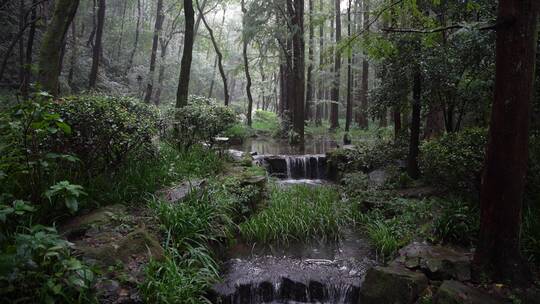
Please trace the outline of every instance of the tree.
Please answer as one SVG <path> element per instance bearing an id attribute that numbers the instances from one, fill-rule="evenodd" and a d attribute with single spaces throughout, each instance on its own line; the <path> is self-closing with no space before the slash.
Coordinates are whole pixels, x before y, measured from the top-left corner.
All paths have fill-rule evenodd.
<path id="1" fill-rule="evenodd" d="M 97 83 L 98 73 L 101 58 L 102 50 L 102 40 L 105 20 L 106 0 L 98 0 L 98 6 L 97 25 L 95 37 L 95 41 L 93 47 L 93 53 L 91 70 L 89 78 L 89 87 L 94 89 Z"/>
<path id="2" fill-rule="evenodd" d="M 352 53 L 350 52 L 348 53 L 347 76 L 347 90 L 346 113 L 346 122 L 345 131 L 349 132 L 352 119 L 352 82 L 353 78 L 352 69 Z M 348 1 L 347 16 L 347 31 L 349 39 L 351 39 L 351 0 Z"/>
<path id="3" fill-rule="evenodd" d="M 522 203 L 527 167 L 530 116 L 533 90 L 539 5 L 538 1 L 534 0 L 515 1 L 511 0 L 499 0 L 498 20 L 504 22 L 497 27 L 495 92 L 493 101 L 487 152 L 481 190 L 481 222 L 479 239 L 474 258 L 474 264 L 478 270 L 489 275 L 496 280 L 518 283 L 526 283 L 530 278 L 530 270 L 525 264 L 520 253 L 520 234 L 522 211 Z"/>
<path id="4" fill-rule="evenodd" d="M 363 55 L 362 62 L 362 74 L 361 89 L 360 102 L 361 104 L 358 124 L 362 128 L 368 128 L 368 119 L 367 115 L 368 107 L 369 73 L 369 63 L 365 54 Z M 369 16 L 370 5 L 369 0 L 363 0 L 363 4 L 364 14 L 363 19 L 364 27 L 363 29 L 364 33 L 365 38 L 369 30 L 370 25 Z"/>
<path id="5" fill-rule="evenodd" d="M 134 43 L 133 48 L 130 54 L 126 70 L 126 73 L 130 71 L 133 65 L 134 57 L 138 47 L 140 32 L 140 25 L 142 17 L 141 0 L 137 0 L 137 13 L 138 11 L 136 25 Z"/>
<path id="6" fill-rule="evenodd" d="M 210 36 L 211 41 L 214 49 L 216 53 L 219 70 L 223 82 L 224 90 L 224 104 L 227 106 L 229 103 L 229 97 L 227 79 L 224 69 L 223 64 L 223 56 L 219 49 L 219 47 L 214 35 L 213 31 L 207 22 L 202 9 L 199 4 L 198 0 L 196 0 L 198 10 L 202 20 Z M 224 13 L 225 16 L 225 10 Z M 223 21 L 222 24 L 223 27 Z"/>
<path id="7" fill-rule="evenodd" d="M 318 87 L 319 85 L 318 92 L 318 98 L 319 100 L 316 107 L 315 121 L 317 126 L 320 126 L 322 123 L 322 116 L 323 108 L 322 101 L 324 98 L 324 79 L 321 74 L 319 77 Z M 321 22 L 319 28 L 319 71 L 324 71 L 324 52 L 323 54 L 324 46 L 324 30 L 325 22 Z M 319 11 L 322 12 L 324 7 L 324 3 L 323 0 L 320 0 L 319 5 Z"/>
<path id="8" fill-rule="evenodd" d="M 304 37 L 304 24 L 303 20 L 304 12 L 304 0 L 288 0 L 287 4 L 289 15 L 291 22 L 292 52 L 292 74 L 289 80 L 290 84 L 291 84 L 289 94 L 290 98 L 289 101 L 292 105 L 292 113 L 293 130 L 299 138 L 293 141 L 297 140 L 303 143 L 304 137 L 304 125 L 305 121 L 304 116 L 305 88 L 305 60 Z"/>
<path id="9" fill-rule="evenodd" d="M 305 112 L 305 116 L 306 120 L 311 119 L 312 113 L 312 105 L 314 94 L 313 76 L 314 54 L 314 22 L 313 18 L 314 10 L 314 0 L 309 0 L 309 35 L 308 58 L 307 81 L 306 95 Z"/>
<path id="10" fill-rule="evenodd" d="M 407 164 L 407 172 L 409 176 L 414 179 L 419 179 L 420 173 L 418 162 L 419 148 L 420 133 L 421 111 L 422 80 L 422 75 L 419 67 L 414 67 L 413 84 L 413 89 L 412 112 L 411 122 L 410 129 L 411 129 L 410 134 L 409 150 Z"/>
<path id="11" fill-rule="evenodd" d="M 151 103 L 152 95 L 154 79 L 155 70 L 157 54 L 158 44 L 161 34 L 164 20 L 165 16 L 163 12 L 163 0 L 157 0 L 157 8 L 156 17 L 153 36 L 152 48 L 151 52 L 148 79 L 146 94 L 144 100 L 147 103 Z"/>
<path id="12" fill-rule="evenodd" d="M 244 64 L 244 71 L 246 78 L 246 91 L 248 100 L 247 119 L 247 123 L 250 127 L 252 123 L 252 115 L 253 99 L 251 91 L 252 81 L 249 69 L 249 62 L 247 53 L 248 49 L 249 38 L 247 34 L 247 26 L 248 28 L 247 19 L 247 10 L 245 4 L 245 0 L 241 0 L 241 9 L 243 14 L 242 25 L 242 52 Z"/>
<path id="13" fill-rule="evenodd" d="M 330 128 L 335 129 L 339 128 L 339 102 L 340 96 L 341 60 L 341 54 L 339 50 L 335 51 L 334 77 L 332 89 L 331 94 L 332 103 L 331 107 L 330 120 Z M 336 47 L 338 46 L 341 40 L 341 17 L 340 0 L 335 0 L 335 37 Z"/>
<path id="14" fill-rule="evenodd" d="M 56 3 L 53 16 L 42 41 L 39 58 L 39 81 L 43 89 L 55 96 L 59 94 L 59 84 L 58 79 L 60 72 L 61 49 L 68 29 L 74 18 L 79 4 L 79 0 L 58 0 Z"/>
<path id="15" fill-rule="evenodd" d="M 178 87 L 177 93 L 176 106 L 178 108 L 186 106 L 188 102 L 188 98 L 190 77 L 192 58 L 193 47 L 194 41 L 194 12 L 192 0 L 184 0 L 185 31 L 184 38 L 184 45 L 181 63 L 181 68 Z"/>

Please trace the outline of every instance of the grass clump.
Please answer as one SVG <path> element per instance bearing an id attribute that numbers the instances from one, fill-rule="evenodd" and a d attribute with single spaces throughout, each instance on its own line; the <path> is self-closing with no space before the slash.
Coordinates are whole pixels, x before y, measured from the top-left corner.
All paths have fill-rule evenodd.
<path id="1" fill-rule="evenodd" d="M 286 243 L 290 241 L 319 238 L 328 239 L 334 239 L 338 237 L 340 229 L 348 222 L 349 217 L 347 205 L 340 204 L 340 198 L 337 191 L 329 187 L 312 188 L 305 186 L 295 186 L 288 189 L 274 188 L 270 194 L 268 207 L 240 225 L 240 234 L 245 240 L 266 243 Z"/>
<path id="2" fill-rule="evenodd" d="M 269 111 L 257 110 L 254 115 L 252 125 L 253 130 L 270 134 L 277 133 L 280 128 L 280 123 L 277 114 Z"/>

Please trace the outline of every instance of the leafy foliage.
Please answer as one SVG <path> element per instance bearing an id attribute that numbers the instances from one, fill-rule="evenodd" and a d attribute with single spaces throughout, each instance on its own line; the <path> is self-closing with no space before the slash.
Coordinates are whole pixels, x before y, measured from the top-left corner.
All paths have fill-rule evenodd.
<path id="1" fill-rule="evenodd" d="M 444 243 L 449 243 L 461 245 L 470 246 L 476 241 L 478 235 L 480 223 L 479 221 L 480 217 L 478 208 L 469 203 L 463 202 L 459 200 L 442 201 L 441 211 L 434 223 L 434 230 L 435 238 Z"/>
<path id="2" fill-rule="evenodd" d="M 188 149 L 195 144 L 201 142 L 212 146 L 215 142 L 215 138 L 233 125 L 237 121 L 233 111 L 227 107 L 218 104 L 213 100 L 207 99 L 203 97 L 190 96 L 189 104 L 184 107 L 168 111 L 164 135 L 166 139 L 176 147 L 181 147 Z"/>
<path id="3" fill-rule="evenodd" d="M 454 190 L 470 192 L 475 192 L 479 190 L 481 174 L 483 166 L 485 146 L 487 142 L 486 135 L 486 130 L 479 128 L 473 128 L 456 133 L 450 133 L 425 143 L 421 147 L 420 166 L 426 181 L 430 183 L 442 185 Z"/>

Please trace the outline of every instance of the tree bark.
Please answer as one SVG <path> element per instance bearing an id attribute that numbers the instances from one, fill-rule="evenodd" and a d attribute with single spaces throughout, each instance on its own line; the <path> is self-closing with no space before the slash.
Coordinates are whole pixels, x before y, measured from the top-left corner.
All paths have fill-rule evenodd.
<path id="1" fill-rule="evenodd" d="M 305 90 L 305 67 L 304 30 L 304 24 L 303 20 L 304 12 L 304 0 L 288 0 L 287 4 L 292 26 L 293 32 L 291 33 L 293 54 L 292 59 L 292 77 L 289 79 L 291 91 L 289 95 L 292 97 L 290 101 L 292 105 L 292 113 L 293 130 L 299 137 L 300 144 L 304 139 L 304 125 L 305 121 L 304 114 Z"/>
<path id="2" fill-rule="evenodd" d="M 56 4 L 53 16 L 42 41 L 39 58 L 39 78 L 42 88 L 54 96 L 58 95 L 59 87 L 58 79 L 60 72 L 60 68 L 61 50 L 66 33 L 75 16 L 79 2 L 78 0 L 58 0 Z"/>
<path id="3" fill-rule="evenodd" d="M 341 38 L 341 17 L 340 0 L 335 0 L 335 44 L 336 42 L 334 77 L 331 95 L 332 103 L 331 107 L 330 120 L 330 128 L 335 129 L 339 128 L 339 104 L 340 94 L 341 62 L 341 54 L 337 48 L 340 42 Z"/>
<path id="4" fill-rule="evenodd" d="M 120 36 L 118 41 L 117 54 L 117 58 L 120 58 L 122 49 L 122 45 L 124 33 L 125 17 L 126 16 L 127 4 L 128 0 L 124 0 L 123 3 L 122 17 L 121 21 Z"/>
<path id="5" fill-rule="evenodd" d="M 397 141 L 401 132 L 402 125 L 401 120 L 401 112 L 398 106 L 395 106 L 393 110 L 393 114 L 394 130 L 394 141 Z"/>
<path id="6" fill-rule="evenodd" d="M 246 18 L 247 10 L 245 6 L 245 1 L 243 0 L 241 2 L 241 8 L 243 15 L 242 23 L 243 27 L 242 39 L 243 47 L 242 51 L 244 64 L 244 70 L 246 78 L 246 90 L 248 101 L 247 118 L 247 122 L 248 126 L 252 126 L 252 115 L 253 99 L 251 91 L 252 82 L 250 73 L 249 68 L 249 62 L 247 52 L 248 43 L 248 39 L 246 29 L 247 25 L 246 22 Z"/>
<path id="7" fill-rule="evenodd" d="M 314 54 L 314 22 L 313 18 L 314 10 L 314 0 L 309 0 L 309 37 L 308 58 L 307 81 L 306 95 L 305 112 L 305 119 L 307 120 L 312 119 L 312 104 L 314 95 L 313 76 Z"/>
<path id="8" fill-rule="evenodd" d="M 138 11 L 136 27 L 135 32 L 135 36 L 133 48 L 129 57 L 128 64 L 127 63 L 126 73 L 128 73 L 131 69 L 133 65 L 134 57 L 138 47 L 140 32 L 140 25 L 142 17 L 141 0 L 137 0 L 137 11 Z"/>
<path id="9" fill-rule="evenodd" d="M 90 74 L 89 79 L 89 88 L 95 88 L 97 83 L 99 67 L 101 58 L 102 50 L 102 40 L 104 27 L 105 17 L 106 4 L 106 0 L 98 0 L 98 6 L 99 4 L 98 10 L 97 25 L 94 45 L 93 48 L 93 52 L 92 65 Z"/>
<path id="10" fill-rule="evenodd" d="M 153 88 L 154 84 L 154 78 L 156 63 L 158 45 L 162 30 L 163 24 L 165 17 L 163 11 L 163 0 L 157 0 L 157 8 L 155 24 L 153 36 L 152 48 L 151 52 L 148 79 L 145 97 L 144 99 L 145 103 L 150 104 L 152 97 Z"/>
<path id="11" fill-rule="evenodd" d="M 318 99 L 319 99 L 317 104 L 316 109 L 315 121 L 317 126 L 322 125 L 323 105 L 322 100 L 324 100 L 324 79 L 321 74 L 319 77 Z M 323 54 L 324 46 L 324 30 L 325 22 L 321 22 L 319 29 L 319 71 L 323 72 L 324 68 L 324 52 Z M 319 5 L 319 12 L 321 13 L 323 12 L 324 4 L 323 0 L 320 0 Z"/>
<path id="12" fill-rule="evenodd" d="M 536 0 L 513 1 L 509 0 L 499 0 L 498 20 L 505 22 L 497 28 L 495 91 L 490 124 L 489 139 L 481 189 L 481 222 L 478 246 L 475 251 L 474 264 L 476 268 L 499 282 L 509 282 L 520 285 L 528 283 L 531 278 L 531 273 L 520 254 L 520 235 L 522 212 L 522 202 L 528 158 L 528 138 L 533 89 L 539 4 Z"/>
<path id="13" fill-rule="evenodd" d="M 26 54 L 24 70 L 24 76 L 23 81 L 21 85 L 21 94 L 23 99 L 28 99 L 29 95 L 29 88 L 32 77 L 32 72 L 33 50 L 34 42 L 35 38 L 36 28 L 35 22 L 31 21 L 26 49 Z M 37 16 L 36 5 L 37 7 L 37 0 L 32 0 L 31 16 L 31 20 L 36 20 Z"/>
<path id="14" fill-rule="evenodd" d="M 420 175 L 420 172 L 418 164 L 419 146 L 421 111 L 421 99 L 422 81 L 422 77 L 421 73 L 417 67 L 414 73 L 413 78 L 413 92 L 412 113 L 410 138 L 408 160 L 407 171 L 409 176 L 413 179 L 418 179 Z"/>
<path id="15" fill-rule="evenodd" d="M 352 67 L 352 52 L 348 52 L 347 76 L 347 92 L 346 117 L 346 121 L 345 132 L 349 132 L 351 124 L 352 118 L 352 82 L 353 78 Z M 347 33 L 349 38 L 351 38 L 351 0 L 348 1 L 347 16 Z"/>
<path id="16" fill-rule="evenodd" d="M 179 108 L 186 106 L 188 104 L 188 100 L 190 76 L 194 38 L 194 12 L 192 0 L 184 0 L 185 29 L 183 53 L 181 63 L 181 69 L 177 93 L 176 107 Z"/>
<path id="17" fill-rule="evenodd" d="M 361 94 L 360 98 L 361 106 L 361 110 L 359 118 L 359 126 L 362 128 L 367 129 L 369 126 L 367 111 L 368 113 L 368 106 L 369 74 L 369 63 L 367 59 L 367 55 L 364 53 L 362 61 L 362 71 Z M 363 17 L 364 29 L 365 37 L 369 30 L 369 13 L 370 7 L 369 0 L 364 0 L 363 2 L 364 12 Z"/>
<path id="18" fill-rule="evenodd" d="M 218 44 L 214 36 L 213 31 L 207 22 L 204 16 L 204 12 L 199 4 L 198 0 L 196 0 L 198 10 L 202 20 L 210 36 L 211 41 L 213 46 L 216 53 L 218 66 L 221 77 L 223 82 L 224 92 L 224 102 L 225 106 L 229 106 L 229 95 L 228 88 L 227 79 L 223 65 L 223 56 L 219 49 Z M 225 18 L 225 11 L 222 24 L 223 25 Z"/>

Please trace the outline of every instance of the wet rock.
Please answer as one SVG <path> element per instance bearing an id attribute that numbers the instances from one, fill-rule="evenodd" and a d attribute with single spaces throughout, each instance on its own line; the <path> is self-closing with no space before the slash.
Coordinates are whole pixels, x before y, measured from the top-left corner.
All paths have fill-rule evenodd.
<path id="1" fill-rule="evenodd" d="M 395 265 L 388 267 L 376 267 L 369 270 L 367 274 L 364 282 L 360 290 L 360 303 L 365 304 L 406 304 L 413 303 L 418 299 L 420 295 L 428 286 L 428 278 L 422 273 L 414 272 L 399 266 Z"/>
<path id="2" fill-rule="evenodd" d="M 397 195 L 406 198 L 413 198 L 420 199 L 439 195 L 444 192 L 442 190 L 427 186 L 422 186 L 424 187 L 418 187 L 399 190 L 397 191 Z"/>
<path id="3" fill-rule="evenodd" d="M 243 161 L 243 160 L 246 155 L 246 153 L 245 152 L 233 149 L 230 149 L 226 150 L 227 155 L 229 155 L 234 161 L 239 162 Z"/>
<path id="4" fill-rule="evenodd" d="M 198 191 L 206 186 L 206 180 L 202 179 L 194 179 L 196 180 L 186 181 L 180 184 L 169 189 L 162 190 L 158 192 L 158 195 L 164 200 L 168 202 L 173 203 L 181 201 L 187 197 L 191 193 L 194 191 Z"/>
<path id="5" fill-rule="evenodd" d="M 278 156 L 267 156 L 269 157 L 264 157 L 263 161 L 265 166 L 266 167 L 269 174 L 269 175 L 278 177 L 283 178 L 287 177 L 287 164 L 286 159 Z"/>
<path id="6" fill-rule="evenodd" d="M 474 289 L 459 282 L 452 280 L 444 281 L 437 292 L 434 297 L 434 303 L 437 304 L 500 304 L 504 303 L 503 301 L 495 298 L 490 295 L 478 290 Z"/>
<path id="7" fill-rule="evenodd" d="M 415 242 L 399 250 L 400 256 L 395 260 L 410 269 L 419 269 L 425 273 L 431 280 L 442 280 L 455 279 L 461 281 L 466 281 L 471 279 L 471 262 L 470 255 L 447 247 Z"/>

